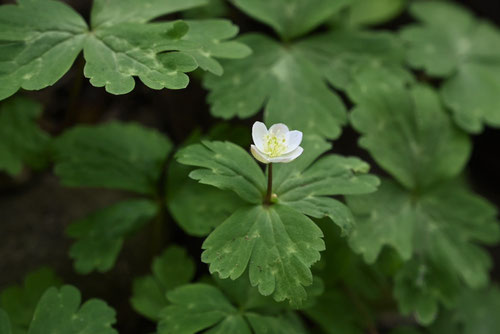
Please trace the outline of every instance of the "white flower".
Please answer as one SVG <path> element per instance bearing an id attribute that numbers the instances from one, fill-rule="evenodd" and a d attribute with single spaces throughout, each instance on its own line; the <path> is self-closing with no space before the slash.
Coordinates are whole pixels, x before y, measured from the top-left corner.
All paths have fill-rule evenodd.
<path id="1" fill-rule="evenodd" d="M 257 160 L 266 164 L 273 163 L 286 163 L 292 161 L 302 154 L 303 148 L 299 146 L 302 140 L 302 132 L 295 130 L 290 132 L 286 125 L 280 123 L 272 125 L 268 130 L 263 122 L 254 122 L 252 129 L 252 137 L 255 145 L 251 145 L 251 153 Z"/>

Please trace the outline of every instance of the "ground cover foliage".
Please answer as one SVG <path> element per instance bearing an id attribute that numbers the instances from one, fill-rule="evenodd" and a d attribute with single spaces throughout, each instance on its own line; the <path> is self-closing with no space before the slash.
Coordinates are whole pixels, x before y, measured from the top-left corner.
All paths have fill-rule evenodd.
<path id="1" fill-rule="evenodd" d="M 68 254 L 78 275 L 105 274 L 114 268 L 126 242 L 145 229 L 153 229 L 150 271 L 135 274 L 129 293 L 129 304 L 145 324 L 140 333 L 177 334 L 214 333 L 451 334 L 495 334 L 500 327 L 500 289 L 490 274 L 494 263 L 488 247 L 500 243 L 497 207 L 471 188 L 466 175 L 475 135 L 500 127 L 500 29 L 453 1 L 348 0 L 94 0 L 89 13 L 80 13 L 66 3 L 56 0 L 19 0 L 0 6 L 0 171 L 14 180 L 27 171 L 55 174 L 61 187 L 117 190 L 127 194 L 123 199 L 69 223 L 65 232 L 72 241 Z M 208 129 L 205 123 L 176 143 L 168 133 L 140 123 L 113 119 L 91 124 L 74 124 L 58 134 L 41 125 L 45 107 L 35 92 L 54 85 L 77 64 L 88 83 L 113 95 L 124 95 L 138 89 L 155 90 L 162 95 L 197 82 L 205 88 L 209 114 L 218 122 Z M 45 266 L 0 292 L 0 334 L 114 334 L 120 328 L 111 302 L 86 295 Z M 251 123 L 259 119 L 269 126 L 280 122 L 303 132 L 303 155 L 288 164 L 275 164 L 272 178 L 273 202 L 266 200 L 269 170 L 250 155 Z M 335 143 L 347 128 L 357 134 L 357 144 L 367 159 L 337 153 Z M 186 236 L 177 241 L 162 237 L 171 224 Z M 257 29 L 241 33 L 234 19 L 243 17 Z M 389 25 L 404 16 L 405 24 Z"/>

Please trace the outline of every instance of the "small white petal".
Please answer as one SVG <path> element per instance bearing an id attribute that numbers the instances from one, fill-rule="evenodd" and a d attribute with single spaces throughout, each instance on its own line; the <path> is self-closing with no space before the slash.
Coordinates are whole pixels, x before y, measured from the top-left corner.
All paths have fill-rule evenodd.
<path id="1" fill-rule="evenodd" d="M 289 132 L 289 128 L 284 124 L 280 123 L 272 125 L 269 129 L 269 133 L 275 134 L 277 136 L 284 136 Z"/>
<path id="2" fill-rule="evenodd" d="M 288 133 L 286 140 L 287 148 L 284 153 L 285 154 L 289 153 L 293 151 L 301 144 L 303 135 L 301 131 L 293 130 Z"/>
<path id="3" fill-rule="evenodd" d="M 251 145 L 251 152 L 255 159 L 263 163 L 268 164 L 271 162 L 269 160 L 264 153 L 260 152 L 258 148 L 254 145 Z"/>
<path id="4" fill-rule="evenodd" d="M 266 127 L 264 123 L 256 121 L 253 125 L 252 130 L 252 138 L 255 145 L 259 150 L 263 151 L 264 149 L 264 141 L 265 137 L 268 133 L 267 127 Z"/>
<path id="5" fill-rule="evenodd" d="M 294 160 L 298 157 L 303 153 L 303 148 L 299 146 L 293 151 L 287 154 L 285 154 L 279 157 L 273 158 L 269 158 L 268 161 L 272 163 L 286 163 L 290 162 Z"/>

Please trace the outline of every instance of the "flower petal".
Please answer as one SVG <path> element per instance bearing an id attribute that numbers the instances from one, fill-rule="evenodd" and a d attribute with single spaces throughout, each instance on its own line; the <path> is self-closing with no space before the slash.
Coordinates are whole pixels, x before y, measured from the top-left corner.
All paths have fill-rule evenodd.
<path id="1" fill-rule="evenodd" d="M 299 146 L 293 151 L 287 154 L 285 154 L 279 157 L 273 158 L 269 158 L 268 161 L 272 163 L 286 163 L 290 162 L 294 160 L 298 157 L 303 153 L 303 148 Z"/>
<path id="2" fill-rule="evenodd" d="M 270 163 L 269 159 L 264 153 L 260 152 L 258 148 L 254 145 L 251 145 L 251 152 L 254 158 L 259 161 L 263 163 L 268 164 Z"/>
<path id="3" fill-rule="evenodd" d="M 252 138 L 255 145 L 259 150 L 263 151 L 264 149 L 264 141 L 265 137 L 268 133 L 267 127 L 266 127 L 264 123 L 257 121 L 253 124 L 252 131 Z"/>
<path id="4" fill-rule="evenodd" d="M 300 144 L 302 140 L 303 135 L 301 131 L 294 130 L 289 132 L 287 136 L 286 135 L 287 148 L 284 153 L 285 154 L 289 153 L 295 150 Z"/>
<path id="5" fill-rule="evenodd" d="M 277 136 L 285 136 L 289 131 L 289 129 L 285 124 L 281 123 L 280 123 L 272 125 L 269 129 L 269 132 L 276 135 Z"/>

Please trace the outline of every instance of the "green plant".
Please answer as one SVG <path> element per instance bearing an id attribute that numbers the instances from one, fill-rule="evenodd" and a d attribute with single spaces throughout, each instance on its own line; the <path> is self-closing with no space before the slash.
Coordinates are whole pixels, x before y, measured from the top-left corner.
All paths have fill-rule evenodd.
<path id="1" fill-rule="evenodd" d="M 54 173 L 62 187 L 119 190 L 124 198 L 70 223 L 65 232 L 74 241 L 68 252 L 77 274 L 86 275 L 96 271 L 104 275 L 114 268 L 125 242 L 147 232 L 147 244 L 135 252 L 152 266 L 149 275 L 134 268 L 129 305 L 161 334 L 222 333 L 362 333 L 495 334 L 499 329 L 500 291 L 489 273 L 493 266 L 492 254 L 486 247 L 500 242 L 497 207 L 471 189 L 466 171 L 474 145 L 471 137 L 490 127 L 500 127 L 500 31 L 493 24 L 476 17 L 467 9 L 448 1 L 362 0 L 159 0 L 93 0 L 89 23 L 70 6 L 56 0 L 18 0 L 16 4 L 0 5 L 0 101 L 0 169 L 14 179 Z M 198 119 L 182 137 L 124 119 L 61 127 L 62 133 L 40 125 L 44 110 L 37 93 L 15 92 L 40 90 L 58 82 L 69 70 L 78 84 L 82 73 L 93 85 L 115 95 L 140 94 L 144 87 L 134 90 L 137 76 L 147 89 L 170 91 L 188 87 L 190 71 L 207 91 L 209 115 L 225 120 L 217 125 Z M 115 311 L 102 300 L 92 299 L 82 304 L 79 290 L 46 268 L 28 275 L 23 286 L 8 286 L 0 295 L 0 334 L 114 334 Z M 340 150 L 350 155 L 364 154 L 365 159 L 340 154 L 330 141 L 340 138 L 348 125 L 359 135 L 358 150 L 348 135 L 339 142 Z M 406 10 L 414 20 L 396 28 L 389 22 Z M 238 37 L 238 27 L 223 17 L 244 17 L 245 33 Z M 181 104 L 175 106 L 179 120 L 184 110 Z M 125 333 L 150 329 L 119 328 Z"/>

